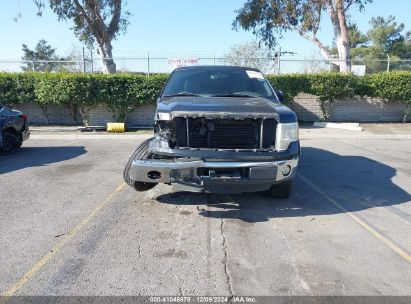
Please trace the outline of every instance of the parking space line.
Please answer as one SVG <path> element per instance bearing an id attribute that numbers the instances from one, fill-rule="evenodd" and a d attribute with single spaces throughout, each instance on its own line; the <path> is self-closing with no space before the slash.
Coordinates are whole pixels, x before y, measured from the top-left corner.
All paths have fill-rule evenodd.
<path id="1" fill-rule="evenodd" d="M 304 182 L 310 186 L 336 207 L 342 211 L 358 224 L 375 237 L 384 243 L 384 244 L 395 252 L 405 260 L 411 264 L 411 255 L 406 252 L 400 248 L 381 234 L 358 217 L 351 212 L 346 209 L 340 204 L 311 182 L 306 178 L 299 173 L 296 174 L 300 177 Z"/>
<path id="2" fill-rule="evenodd" d="M 112 202 L 112 200 L 116 194 L 123 190 L 126 185 L 123 181 L 108 197 L 108 198 L 101 203 L 79 223 L 62 238 L 52 249 L 33 265 L 33 267 L 28 271 L 13 285 L 3 294 L 0 295 L 3 296 L 8 297 L 13 295 L 20 289 L 39 271 L 55 256 L 59 253 L 66 243 L 67 243 L 79 233 L 95 216 Z"/>

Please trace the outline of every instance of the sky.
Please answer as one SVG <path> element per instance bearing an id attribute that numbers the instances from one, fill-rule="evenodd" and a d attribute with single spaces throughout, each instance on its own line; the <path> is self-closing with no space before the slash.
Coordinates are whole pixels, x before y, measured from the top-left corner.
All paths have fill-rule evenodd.
<path id="1" fill-rule="evenodd" d="M 241 30 L 237 32 L 232 29 L 232 22 L 235 17 L 235 10 L 241 8 L 245 0 L 209 0 L 205 1 L 191 0 L 129 0 L 126 9 L 132 13 L 127 33 L 113 42 L 114 57 L 124 57 L 145 56 L 149 51 L 152 56 L 168 56 L 189 54 L 222 55 L 233 45 L 254 39 L 252 33 Z M 47 8 L 42 17 L 36 16 L 36 8 L 32 0 L 4 0 L 0 12 L 0 27 L 2 31 L 2 37 L 0 51 L 0 60 L 20 59 L 22 55 L 21 45 L 24 43 L 33 48 L 40 39 L 46 39 L 57 51 L 62 56 L 66 55 L 76 46 L 82 46 L 70 29 L 71 22 L 59 22 L 54 14 Z M 350 11 L 351 18 L 359 25 L 360 30 L 366 31 L 369 27 L 368 23 L 371 17 L 380 15 L 384 16 L 395 15 L 398 22 L 404 23 L 407 30 L 411 30 L 411 0 L 375 0 L 372 4 L 367 5 L 365 11 L 361 13 L 354 9 Z M 294 33 L 286 33 L 280 42 L 281 50 L 297 52 L 296 58 L 303 58 L 318 54 L 317 48 L 313 44 Z M 320 40 L 327 45 L 331 45 L 333 38 L 331 24 L 327 15 L 324 15 L 319 36 Z M 22 17 L 16 22 L 12 19 L 20 13 Z"/>

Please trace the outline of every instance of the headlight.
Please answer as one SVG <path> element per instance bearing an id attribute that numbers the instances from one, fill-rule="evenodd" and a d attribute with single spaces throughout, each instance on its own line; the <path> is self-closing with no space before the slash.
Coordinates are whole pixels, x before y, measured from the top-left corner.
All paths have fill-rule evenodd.
<path id="1" fill-rule="evenodd" d="M 276 134 L 276 142 L 275 146 L 277 151 L 282 151 L 287 150 L 288 147 L 291 142 L 299 140 L 298 139 L 298 123 L 296 122 L 294 123 L 280 123 L 277 125 Z"/>
<path id="2" fill-rule="evenodd" d="M 157 115 L 157 119 L 161 121 L 167 121 L 171 120 L 171 116 L 170 113 L 166 112 L 158 112 Z"/>

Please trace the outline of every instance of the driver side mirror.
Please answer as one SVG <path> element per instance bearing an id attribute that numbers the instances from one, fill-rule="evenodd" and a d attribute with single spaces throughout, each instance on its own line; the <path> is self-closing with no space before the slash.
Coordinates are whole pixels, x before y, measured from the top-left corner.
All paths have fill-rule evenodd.
<path id="1" fill-rule="evenodd" d="M 284 100 L 284 95 L 282 91 L 276 91 L 276 94 L 280 102 L 283 102 Z"/>

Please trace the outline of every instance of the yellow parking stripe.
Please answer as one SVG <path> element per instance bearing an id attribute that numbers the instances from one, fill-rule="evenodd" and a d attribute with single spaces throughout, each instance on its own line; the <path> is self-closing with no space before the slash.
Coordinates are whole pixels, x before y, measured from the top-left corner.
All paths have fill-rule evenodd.
<path id="1" fill-rule="evenodd" d="M 34 266 L 28 271 L 12 286 L 3 294 L 1 295 L 6 297 L 14 295 L 21 288 L 40 270 L 55 256 L 60 252 L 64 245 L 68 242 L 74 237 L 102 210 L 110 203 L 115 195 L 122 190 L 127 185 L 123 182 L 111 193 L 107 199 L 100 204 L 85 218 L 79 223 L 60 240 L 50 251 L 34 264 Z"/>
<path id="2" fill-rule="evenodd" d="M 411 263 L 411 255 L 407 253 L 382 235 L 363 221 L 358 217 L 346 209 L 340 204 L 312 183 L 305 177 L 298 173 L 297 175 L 306 183 L 323 196 L 327 200 L 342 211 L 367 231 L 375 237 L 384 243 L 384 244 L 395 252 L 408 262 Z"/>

